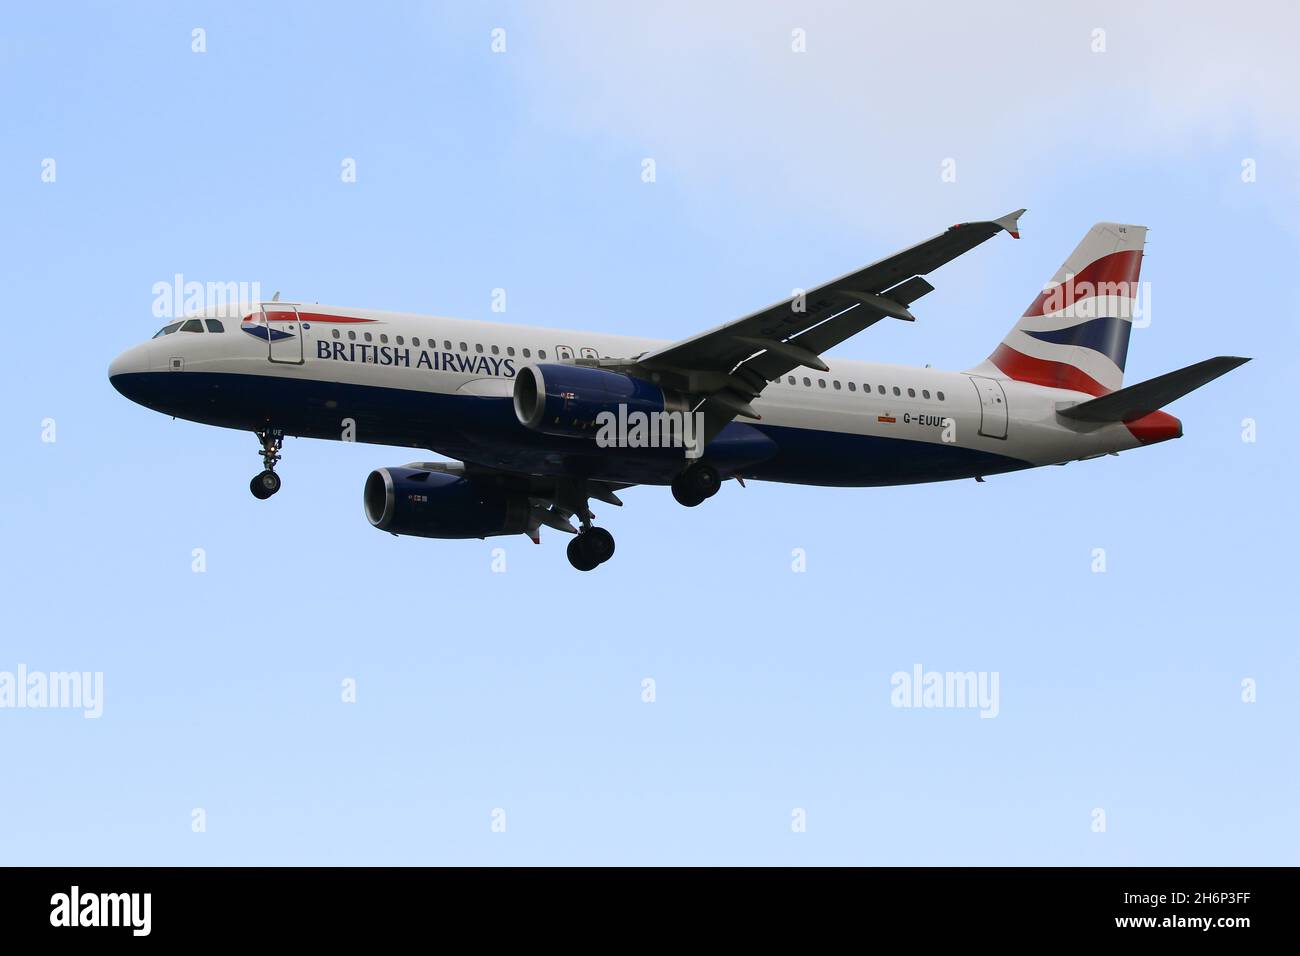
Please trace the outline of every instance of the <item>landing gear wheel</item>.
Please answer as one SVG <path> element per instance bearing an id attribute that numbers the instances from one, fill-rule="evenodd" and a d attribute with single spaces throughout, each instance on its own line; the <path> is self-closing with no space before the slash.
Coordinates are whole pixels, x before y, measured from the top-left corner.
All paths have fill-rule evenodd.
<path id="1" fill-rule="evenodd" d="M 274 470 L 275 465 L 281 458 L 279 452 L 283 442 L 283 432 L 276 428 L 267 428 L 256 431 L 261 447 L 260 453 L 265 469 L 250 481 L 250 490 L 254 496 L 260 500 L 264 500 L 275 494 L 281 488 L 281 480 Z"/>
<path id="2" fill-rule="evenodd" d="M 583 540 L 583 546 L 588 556 L 595 559 L 598 564 L 605 563 L 613 556 L 615 549 L 615 542 L 611 533 L 604 528 L 592 527 L 579 536 L 579 540 Z"/>
<path id="3" fill-rule="evenodd" d="M 250 490 L 256 498 L 263 500 L 268 498 L 280 490 L 281 480 L 275 472 L 268 469 L 255 476 L 250 482 Z"/>
<path id="4" fill-rule="evenodd" d="M 679 476 L 673 480 L 671 487 L 673 496 L 678 503 L 686 507 L 695 507 L 702 503 L 704 498 L 688 488 L 683 480 L 683 476 Z"/>
<path id="5" fill-rule="evenodd" d="M 715 468 L 704 462 L 696 462 L 687 468 L 673 480 L 671 488 L 675 499 L 681 504 L 687 507 L 694 507 L 716 494 L 720 487 L 720 476 Z"/>
<path id="6" fill-rule="evenodd" d="M 589 571 L 610 559 L 616 550 L 613 535 L 605 529 L 592 526 L 581 532 L 570 541 L 567 550 L 567 555 L 572 566 L 581 571 Z"/>
<path id="7" fill-rule="evenodd" d="M 568 560 L 574 568 L 580 571 L 591 571 L 600 563 L 588 555 L 583 542 L 583 534 L 573 538 L 569 543 L 566 550 Z"/>

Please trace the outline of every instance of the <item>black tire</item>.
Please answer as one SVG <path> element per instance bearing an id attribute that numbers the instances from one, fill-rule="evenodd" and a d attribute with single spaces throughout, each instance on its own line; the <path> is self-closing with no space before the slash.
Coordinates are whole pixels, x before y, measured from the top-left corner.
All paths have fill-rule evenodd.
<path id="1" fill-rule="evenodd" d="M 672 489 L 675 499 L 681 504 L 688 507 L 694 507 L 716 494 L 720 488 L 721 480 L 717 469 L 705 462 L 694 462 L 672 481 Z"/>
<path id="2" fill-rule="evenodd" d="M 612 557 L 615 551 L 615 542 L 611 533 L 604 528 L 592 527 L 578 536 L 578 540 L 589 560 L 594 560 L 597 565 L 605 563 Z"/>
<path id="3" fill-rule="evenodd" d="M 250 482 L 250 490 L 254 496 L 260 500 L 264 500 L 270 497 L 280 490 L 281 480 L 275 472 L 269 470 L 265 470 L 252 478 Z"/>
<path id="4" fill-rule="evenodd" d="M 704 462 L 697 462 L 686 469 L 683 475 L 688 484 L 699 497 L 701 501 L 708 499 L 717 493 L 721 485 L 721 480 L 718 472 L 714 467 Z"/>
<path id="5" fill-rule="evenodd" d="M 599 562 L 592 560 L 582 540 L 582 535 L 577 535 L 569 543 L 566 550 L 568 559 L 572 566 L 579 571 L 589 571 L 594 569 Z"/>
<path id="6" fill-rule="evenodd" d="M 671 486 L 673 496 L 678 503 L 686 507 L 695 507 L 702 503 L 704 498 L 690 488 L 685 480 L 685 474 L 674 479 Z"/>

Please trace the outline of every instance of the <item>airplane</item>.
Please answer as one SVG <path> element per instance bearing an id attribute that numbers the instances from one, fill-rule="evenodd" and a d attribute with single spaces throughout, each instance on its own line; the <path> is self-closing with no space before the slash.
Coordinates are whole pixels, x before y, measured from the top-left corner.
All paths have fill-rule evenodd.
<path id="1" fill-rule="evenodd" d="M 1135 385 L 1122 386 L 1147 228 L 1108 222 L 1096 223 L 989 356 L 964 372 L 821 357 L 829 350 L 885 318 L 914 322 L 912 304 L 935 288 L 924 277 L 1003 231 L 1018 239 L 1021 210 L 990 221 L 960 223 L 916 245 L 755 313 L 677 342 L 281 301 L 212 306 L 170 322 L 152 338 L 117 355 L 109 367 L 110 383 L 127 398 L 158 412 L 204 424 L 255 432 L 264 468 L 249 484 L 255 498 L 267 499 L 282 487 L 276 468 L 286 435 L 420 448 L 452 460 L 375 468 L 363 484 L 363 510 L 371 525 L 394 534 L 453 539 L 525 534 L 538 543 L 543 525 L 571 535 L 566 556 L 578 570 L 591 571 L 611 558 L 616 547 L 610 531 L 593 523 L 592 500 L 621 506 L 618 492 L 635 485 L 669 486 L 676 501 L 693 508 L 717 493 L 726 479 L 859 487 L 969 479 L 1099 457 L 1182 437 L 1182 423 L 1162 408 L 1248 360 L 1222 355 Z"/>

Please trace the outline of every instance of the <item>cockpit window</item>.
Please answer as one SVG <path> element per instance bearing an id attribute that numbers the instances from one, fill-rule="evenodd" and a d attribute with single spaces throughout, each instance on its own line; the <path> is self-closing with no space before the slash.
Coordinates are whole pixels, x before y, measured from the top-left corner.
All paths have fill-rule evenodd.
<path id="1" fill-rule="evenodd" d="M 176 332 L 182 323 L 176 322 L 163 327 L 155 334 L 154 338 L 156 338 Z"/>
<path id="2" fill-rule="evenodd" d="M 194 332 L 199 333 L 203 332 L 202 322 L 198 319 L 191 319 L 186 321 L 180 326 L 180 331 L 185 332 Z"/>
<path id="3" fill-rule="evenodd" d="M 205 324 L 208 332 L 213 333 L 224 333 L 224 327 L 221 321 L 216 319 L 205 319 Z"/>

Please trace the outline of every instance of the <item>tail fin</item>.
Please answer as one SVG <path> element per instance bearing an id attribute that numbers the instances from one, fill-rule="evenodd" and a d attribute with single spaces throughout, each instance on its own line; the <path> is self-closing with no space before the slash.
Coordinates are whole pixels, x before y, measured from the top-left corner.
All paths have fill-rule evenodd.
<path id="1" fill-rule="evenodd" d="M 1103 222 L 1094 225 L 995 351 L 973 372 L 1101 395 L 1120 389 L 1139 287 L 1138 282 L 1147 228 L 1143 226 Z"/>

